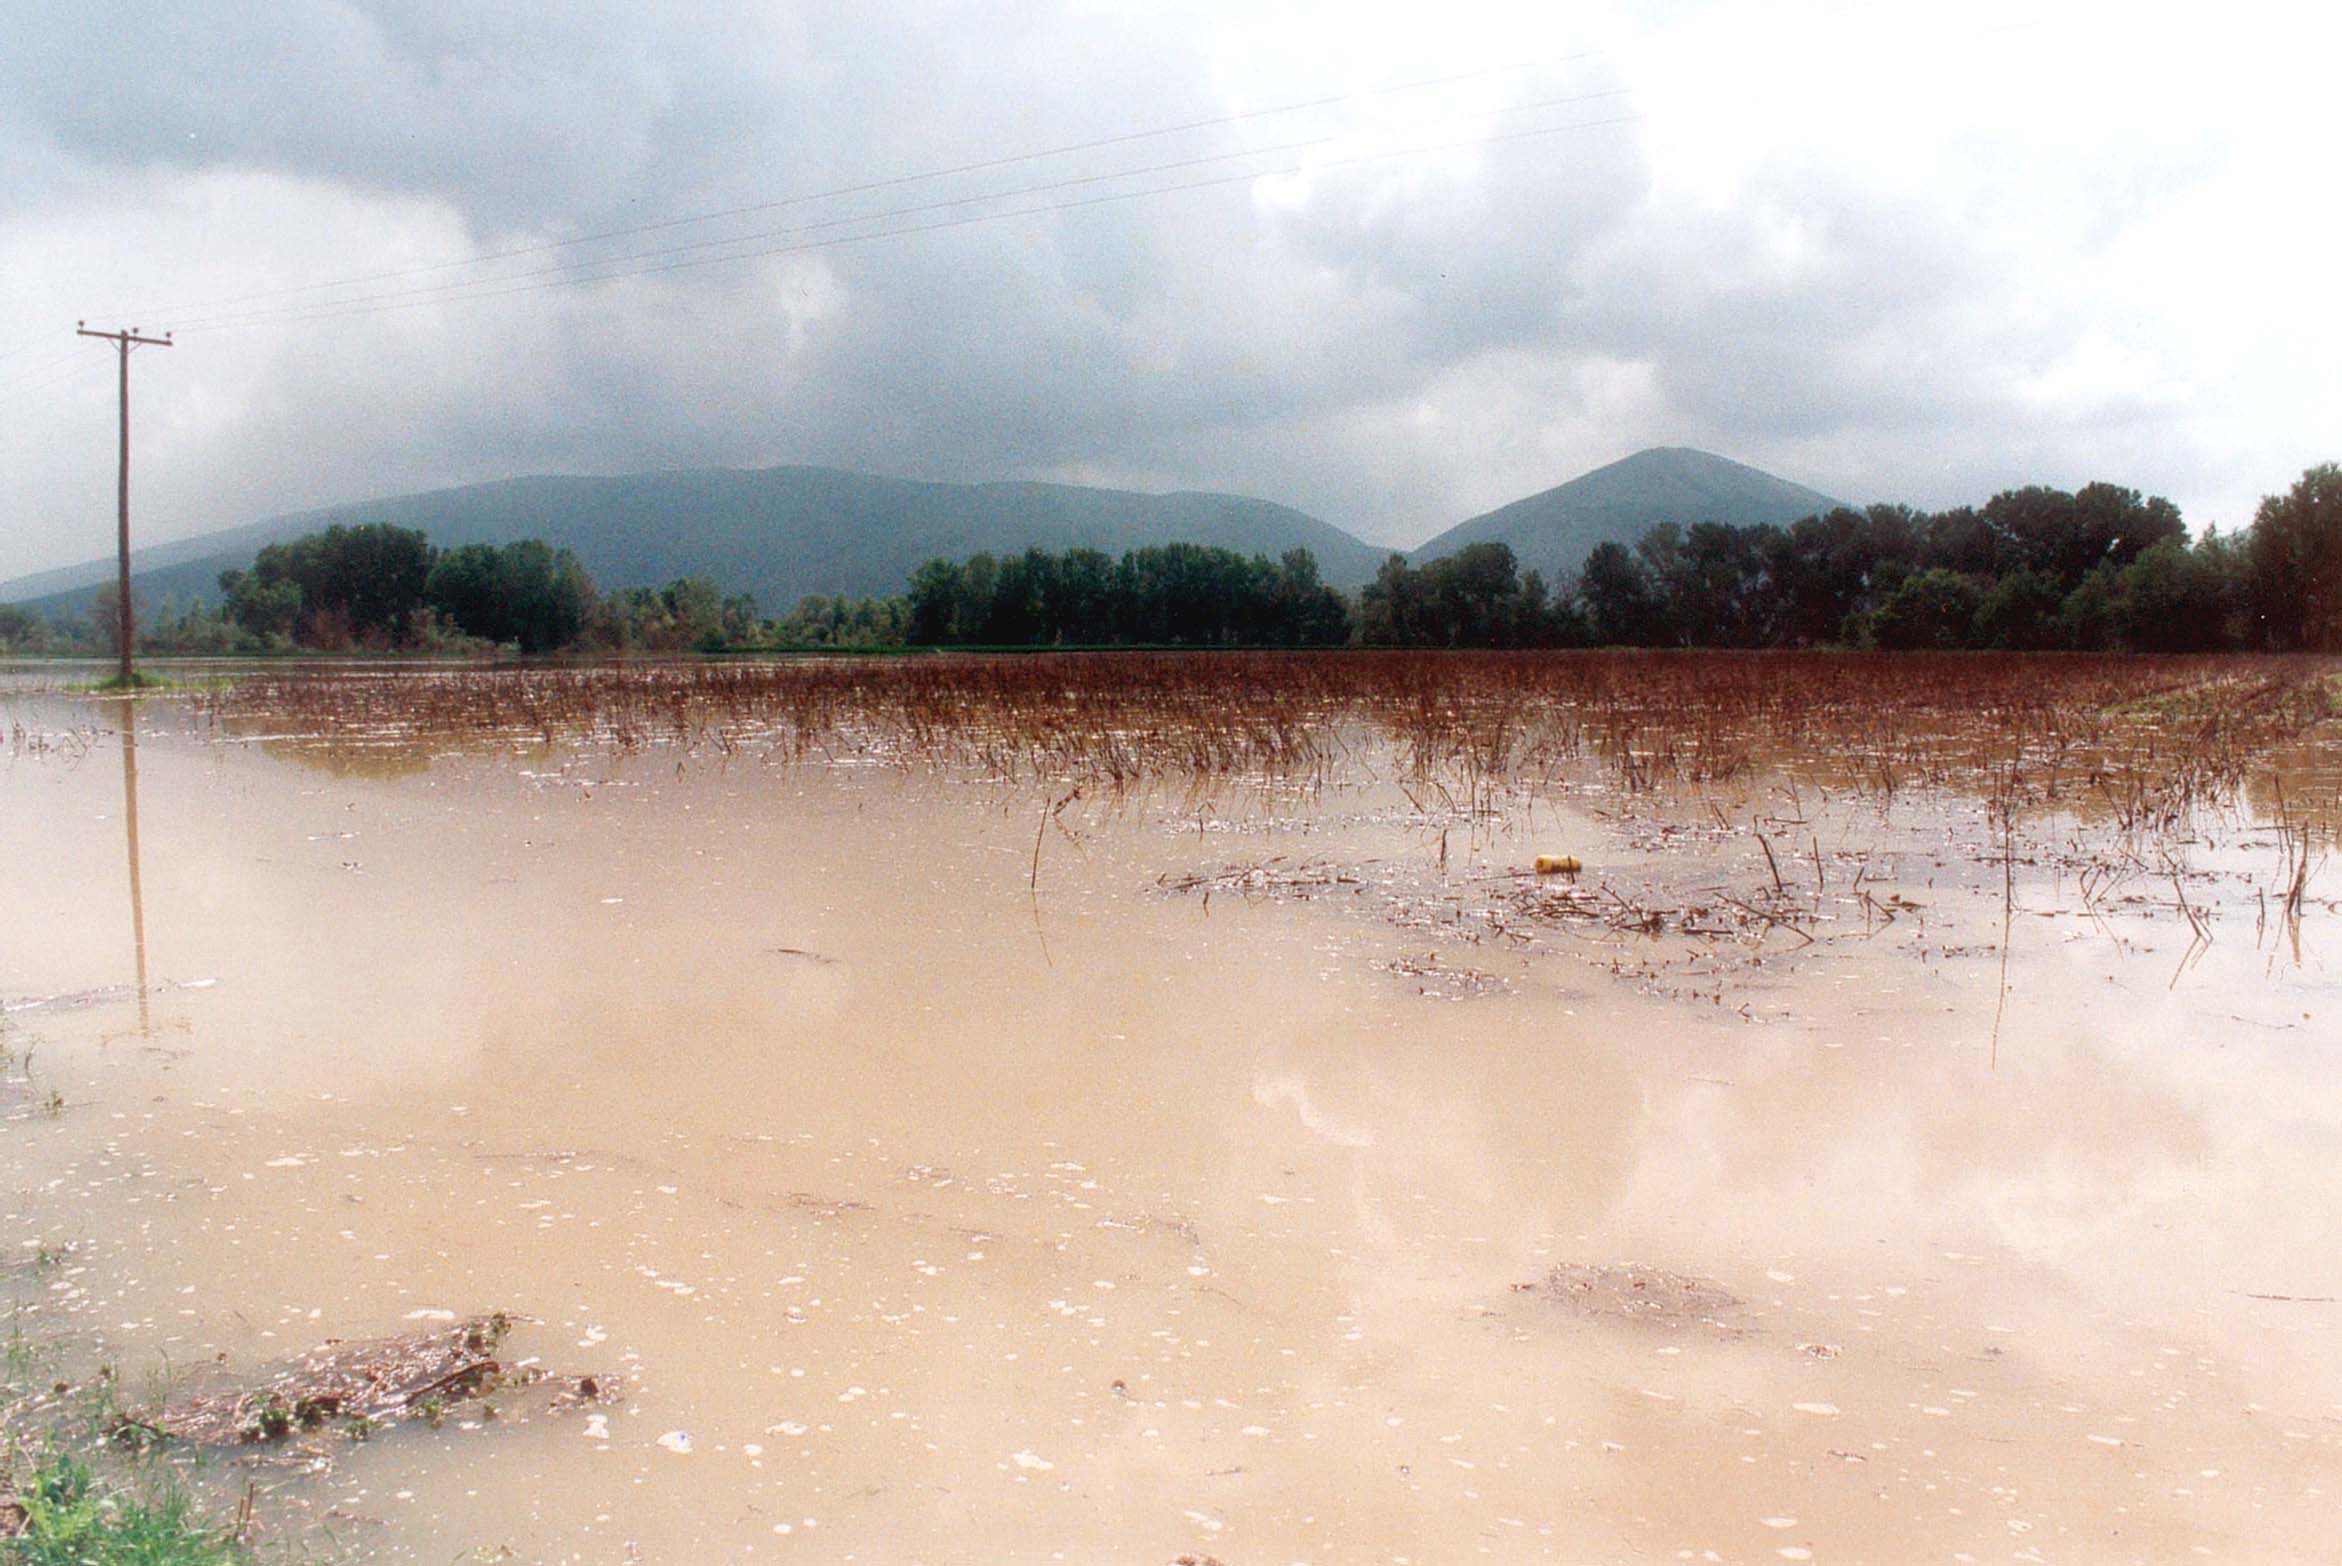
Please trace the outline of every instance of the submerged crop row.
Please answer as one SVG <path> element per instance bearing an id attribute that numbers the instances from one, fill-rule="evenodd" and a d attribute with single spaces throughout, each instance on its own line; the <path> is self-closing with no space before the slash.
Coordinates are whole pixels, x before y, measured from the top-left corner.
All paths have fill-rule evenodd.
<path id="1" fill-rule="evenodd" d="M 657 744 L 789 760 L 853 759 L 1116 786 L 1250 781 L 1331 783 L 1379 771 L 1481 797 L 1506 790 L 1598 786 L 1637 793 L 1724 782 L 1755 773 L 1887 799 L 1910 788 L 1958 788 L 2014 805 L 2055 804 L 2149 826 L 2256 785 L 2287 796 L 2286 812 L 2330 815 L 2342 773 L 2342 660 L 2298 657 L 1618 653 L 1150 653 L 266 672 L 197 697 L 198 714 L 221 732 L 318 746 L 453 747 L 469 743 L 587 741 L 629 750 Z"/>

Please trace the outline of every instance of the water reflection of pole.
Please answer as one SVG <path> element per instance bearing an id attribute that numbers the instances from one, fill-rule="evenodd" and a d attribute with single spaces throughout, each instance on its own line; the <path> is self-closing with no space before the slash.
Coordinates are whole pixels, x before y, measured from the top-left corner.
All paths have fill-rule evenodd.
<path id="1" fill-rule="evenodd" d="M 136 699 L 124 699 L 121 704 L 121 744 L 126 833 L 126 849 L 132 922 L 139 1023 L 142 1035 L 150 1033 L 149 1004 L 138 823 Z"/>

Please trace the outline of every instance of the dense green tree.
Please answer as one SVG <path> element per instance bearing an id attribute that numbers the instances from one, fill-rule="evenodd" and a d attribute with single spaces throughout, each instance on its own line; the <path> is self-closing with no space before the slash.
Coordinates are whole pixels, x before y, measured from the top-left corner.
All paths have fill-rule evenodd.
<path id="1" fill-rule="evenodd" d="M 1035 548 L 1000 561 L 992 583 L 990 602 L 978 641 L 1001 645 L 1028 645 L 1063 640 L 1064 627 L 1047 622 L 1047 605 L 1058 596 L 1058 559 L 1048 552 Z"/>
<path id="2" fill-rule="evenodd" d="M 992 628 L 995 602 L 999 595 L 999 562 L 990 552 L 980 552 L 967 559 L 962 568 L 960 604 L 955 614 L 955 639 L 967 643 L 983 644 L 989 641 Z"/>
<path id="3" fill-rule="evenodd" d="M 1636 543 L 1634 554 L 1658 600 L 1658 641 L 1673 643 L 1681 641 L 1681 628 L 1676 618 L 1683 605 L 1682 583 L 1687 569 L 1683 560 L 1683 529 L 1679 523 L 1666 522 L 1647 529 Z"/>
<path id="4" fill-rule="evenodd" d="M 506 640 L 507 618 L 504 612 L 501 556 L 497 546 L 477 543 L 439 552 L 426 578 L 426 597 L 430 606 L 448 621 L 472 635 L 494 642 Z"/>
<path id="5" fill-rule="evenodd" d="M 1972 623 L 1970 645 L 1999 650 L 2044 650 L 2061 645 L 2059 613 L 2064 598 L 2053 581 L 2028 567 L 2019 567 L 2001 576 L 1984 594 Z"/>
<path id="6" fill-rule="evenodd" d="M 2243 631 L 2238 553 L 2214 533 L 2192 548 L 2182 540 L 2167 539 L 2138 554 L 2119 574 L 2112 609 L 2116 631 L 2123 646 L 2139 651 L 2176 653 L 2214 650 L 2231 644 Z"/>
<path id="7" fill-rule="evenodd" d="M 1252 618 L 1243 599 L 1258 586 L 1246 558 L 1227 550 L 1182 543 L 1134 549 L 1123 557 L 1117 572 L 1119 640 L 1143 644 L 1190 645 L 1229 645 L 1245 640 L 1241 629 Z M 1270 570 L 1265 560 L 1253 556 L 1250 564 L 1263 574 Z"/>
<path id="8" fill-rule="evenodd" d="M 592 614 L 587 638 L 598 645 L 626 651 L 722 651 L 756 642 L 761 634 L 753 600 L 745 595 L 725 596 L 717 584 L 705 577 L 676 578 L 663 588 L 633 587 L 600 598 Z"/>
<path id="9" fill-rule="evenodd" d="M 289 642 L 297 632 L 302 610 L 302 593 L 299 584 L 287 578 L 264 579 L 257 571 L 227 571 L 218 579 L 224 595 L 223 613 L 249 635 L 263 642 Z"/>
<path id="10" fill-rule="evenodd" d="M 811 594 L 772 627 L 773 638 L 783 645 L 842 648 L 896 646 L 908 641 L 909 607 L 907 598 L 856 599 Z"/>
<path id="11" fill-rule="evenodd" d="M 2106 651 L 2119 646 L 2120 626 L 2117 616 L 2120 574 L 2110 561 L 2089 572 L 2062 601 L 2057 618 L 2057 645 L 2073 651 Z"/>
<path id="12" fill-rule="evenodd" d="M 1773 645 L 1809 647 L 1831 640 L 1848 614 L 1857 608 L 1867 580 L 1866 561 L 1858 544 L 1867 530 L 1863 516 L 1843 507 L 1829 513 L 1801 519 L 1784 528 L 1765 529 L 1755 542 L 1764 582 L 1760 611 L 1766 640 Z"/>
<path id="13" fill-rule="evenodd" d="M 261 549 L 248 572 L 224 572 L 220 580 L 233 619 L 256 636 L 295 634 L 316 646 L 391 645 L 406 635 L 412 613 L 423 605 L 434 553 L 424 533 L 380 523 L 337 527 Z M 299 597 L 290 628 L 283 622 L 288 585 Z"/>
<path id="14" fill-rule="evenodd" d="M 909 611 L 907 634 L 912 644 L 939 645 L 961 640 L 958 614 L 965 590 L 965 572 L 959 564 L 941 558 L 922 563 L 912 573 L 907 595 Z"/>
<path id="15" fill-rule="evenodd" d="M 1533 628 L 1524 625 L 1525 609 L 1516 559 L 1510 547 L 1500 542 L 1480 542 L 1467 545 L 1453 555 L 1435 561 L 1425 568 L 1443 646 L 1518 646 Z"/>
<path id="16" fill-rule="evenodd" d="M 902 604 L 903 634 L 914 643 L 973 645 L 1334 645 L 1350 636 L 1349 609 L 1341 594 L 1321 582 L 1314 557 L 1307 550 L 1292 550 L 1276 561 L 1209 546 L 1178 543 L 1129 551 L 1117 562 L 1095 550 L 1077 549 L 1059 555 L 1035 549 L 1005 560 L 981 553 L 964 562 L 928 561 L 914 571 Z"/>
<path id="17" fill-rule="evenodd" d="M 2139 491 L 2096 481 L 2075 494 L 2039 485 L 2002 492 L 1987 502 L 1978 520 L 1991 540 L 1977 560 L 1940 558 L 1930 562 L 1987 576 L 2025 569 L 2070 594 L 2092 570 L 2109 563 L 2119 569 L 2156 544 L 2185 540 L 2185 528 L 2177 508 L 2162 498 L 2143 499 Z"/>
<path id="18" fill-rule="evenodd" d="M 589 574 L 572 553 L 535 539 L 523 539 L 503 546 L 471 545 L 446 552 L 432 563 L 427 579 L 429 604 L 465 634 L 495 643 L 514 643 L 526 654 L 565 648 L 576 641 L 596 603 L 596 590 Z"/>
<path id="19" fill-rule="evenodd" d="M 200 604 L 183 607 L 167 600 L 153 614 L 142 613 L 138 625 L 140 651 L 152 654 L 186 656 L 216 656 L 257 649 L 258 640 L 222 612 Z"/>
<path id="20" fill-rule="evenodd" d="M 1523 599 L 1529 613 L 1535 618 L 1540 634 L 1523 644 L 1548 648 L 1584 648 L 1594 645 L 1592 628 L 1574 586 L 1559 592 L 1550 591 L 1541 574 L 1533 569 L 1523 577 Z"/>
<path id="21" fill-rule="evenodd" d="M 1416 569 L 1394 554 L 1360 596 L 1357 617 L 1358 640 L 1369 645 L 1437 647 L 1530 647 L 1579 644 L 1585 640 L 1584 622 L 1573 606 L 1557 607 L 1539 573 L 1521 574 L 1509 545 L 1481 541 Z"/>
<path id="22" fill-rule="evenodd" d="M 2062 543 L 2061 563 L 2067 570 L 2092 569 L 2103 560 L 2122 568 L 2161 544 L 2187 544 L 2187 529 L 2178 507 L 2163 497 L 2143 498 L 2139 491 L 2096 481 L 2074 494 L 2073 517 Z"/>
<path id="23" fill-rule="evenodd" d="M 1796 521 L 1786 528 L 1755 529 L 1753 568 L 1762 574 L 1744 587 L 1745 640 L 1768 646 L 1818 646 L 1841 640 L 1847 623 L 1872 609 L 1914 569 L 1921 553 L 1921 520 L 1905 507 L 1878 504 L 1860 512 L 1845 507 Z"/>
<path id="24" fill-rule="evenodd" d="M 1740 529 L 1713 522 L 1700 522 L 1685 532 L 1671 559 L 1671 573 L 1660 582 L 1677 639 L 1688 645 L 1726 647 L 1762 645 L 1764 608 L 1768 596 L 1764 570 L 1768 537 L 1778 530 L 1759 527 Z"/>
<path id="25" fill-rule="evenodd" d="M 1061 641 L 1077 645 L 1100 645 L 1112 640 L 1115 566 L 1111 557 L 1096 549 L 1076 548 L 1057 558 L 1041 584 L 1040 619 L 1055 630 Z"/>
<path id="26" fill-rule="evenodd" d="M 1394 552 L 1383 561 L 1374 580 L 1361 590 L 1358 611 L 1359 638 L 1369 645 L 1394 646 L 1430 646 L 1432 638 L 1428 585 L 1408 564 L 1404 555 Z"/>
<path id="27" fill-rule="evenodd" d="M 1984 597 L 1974 577 L 1938 566 L 1903 579 L 1870 616 L 1869 637 L 1877 647 L 1895 650 L 1944 650 L 1967 646 L 1971 628 Z"/>
<path id="28" fill-rule="evenodd" d="M 2252 605 L 2251 570 L 2247 535 L 2212 527 L 2191 548 L 2193 569 L 2200 574 L 2195 601 L 2200 605 L 2217 604 L 2220 617 L 2219 636 L 2212 646 L 2229 649 L 2247 648 L 2257 643 Z"/>
<path id="29" fill-rule="evenodd" d="M 0 654 L 20 656 L 47 653 L 59 637 L 45 616 L 15 605 L 0 604 Z"/>
<path id="30" fill-rule="evenodd" d="M 722 651 L 755 641 L 759 631 L 755 602 L 748 594 L 726 595 L 711 578 L 696 576 L 672 580 L 654 596 L 666 627 L 666 646 L 675 650 Z"/>
<path id="31" fill-rule="evenodd" d="M 592 579 L 572 553 L 539 540 L 527 539 L 508 544 L 502 552 L 502 577 L 510 635 L 494 639 L 516 641 L 523 652 L 543 652 L 567 646 L 575 641 L 596 596 Z"/>
<path id="32" fill-rule="evenodd" d="M 2342 466 L 2326 464 L 2309 469 L 2287 494 L 2263 499 L 2246 543 L 2252 610 L 2261 638 L 2277 648 L 2325 651 L 2342 650 Z"/>
<path id="33" fill-rule="evenodd" d="M 1579 595 L 1592 645 L 1642 646 L 1666 639 L 1666 606 L 1641 557 L 1615 542 L 1603 542 L 1590 553 L 1581 577 Z"/>
<path id="34" fill-rule="evenodd" d="M 1351 612 L 1341 593 L 1323 582 L 1315 556 L 1305 548 L 1294 548 L 1280 557 L 1272 590 L 1270 620 L 1274 630 L 1269 639 L 1279 646 L 1330 646 L 1343 644 L 1351 635 Z"/>
<path id="35" fill-rule="evenodd" d="M 1974 577 L 1989 578 L 1998 574 L 2001 564 L 1998 532 L 1985 518 L 1972 508 L 1962 507 L 1926 517 L 1918 526 L 1918 551 L 1910 566 L 1917 571 L 1939 569 Z"/>
<path id="36" fill-rule="evenodd" d="M 1862 547 L 1867 556 L 1871 589 L 1878 592 L 1890 591 L 1905 576 L 1920 568 L 1928 519 L 1908 506 L 1879 502 L 1868 507 L 1863 514 L 1868 528 Z"/>

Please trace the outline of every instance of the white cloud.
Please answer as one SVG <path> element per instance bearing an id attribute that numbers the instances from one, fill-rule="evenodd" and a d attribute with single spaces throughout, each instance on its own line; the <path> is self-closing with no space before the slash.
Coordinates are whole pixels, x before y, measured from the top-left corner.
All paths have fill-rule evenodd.
<path id="1" fill-rule="evenodd" d="M 2342 24 L 2289 7 L 1986 3 L 1955 13 L 1817 3 L 1593 6 L 1314 0 L 1287 6 L 937 3 L 911 11 L 601 4 L 486 19 L 451 0 L 292 3 L 250 29 L 202 9 L 36 0 L 17 30 L 40 45 L 0 64 L 0 147 L 17 192 L 0 212 L 1 351 L 0 454 L 0 576 L 92 555 L 111 517 L 111 386 L 100 347 L 69 360 L 71 319 L 105 308 L 213 300 L 409 268 L 1160 126 L 1255 118 L 499 262 L 352 285 L 340 298 L 539 268 L 1288 143 L 1295 149 L 901 218 L 900 226 L 1242 173 L 1234 183 L 587 286 L 197 334 L 135 365 L 141 537 L 184 535 L 303 505 L 523 472 L 813 460 L 928 477 L 1056 476 L 1257 492 L 1397 544 L 1650 443 L 1701 444 L 1847 496 L 1952 504 L 2009 484 L 2114 478 L 2179 498 L 2194 520 L 2233 523 L 2331 447 L 2342 417 L 2342 327 L 2324 301 L 2341 219 L 2328 202 L 2322 74 Z M 143 66 L 112 45 L 140 32 L 169 44 Z"/>

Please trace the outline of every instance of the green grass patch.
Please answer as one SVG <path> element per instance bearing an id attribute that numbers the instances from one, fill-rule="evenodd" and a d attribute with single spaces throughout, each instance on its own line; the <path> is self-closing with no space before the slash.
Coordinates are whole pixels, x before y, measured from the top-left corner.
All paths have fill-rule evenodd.
<path id="1" fill-rule="evenodd" d="M 8 1566 L 241 1566 L 254 1557 L 237 1536 L 237 1526 L 202 1516 L 184 1492 L 166 1482 L 147 1490 L 101 1483 L 86 1464 L 68 1454 L 52 1450 L 34 1465 L 19 1488 L 0 1503 L 0 1562 Z"/>

